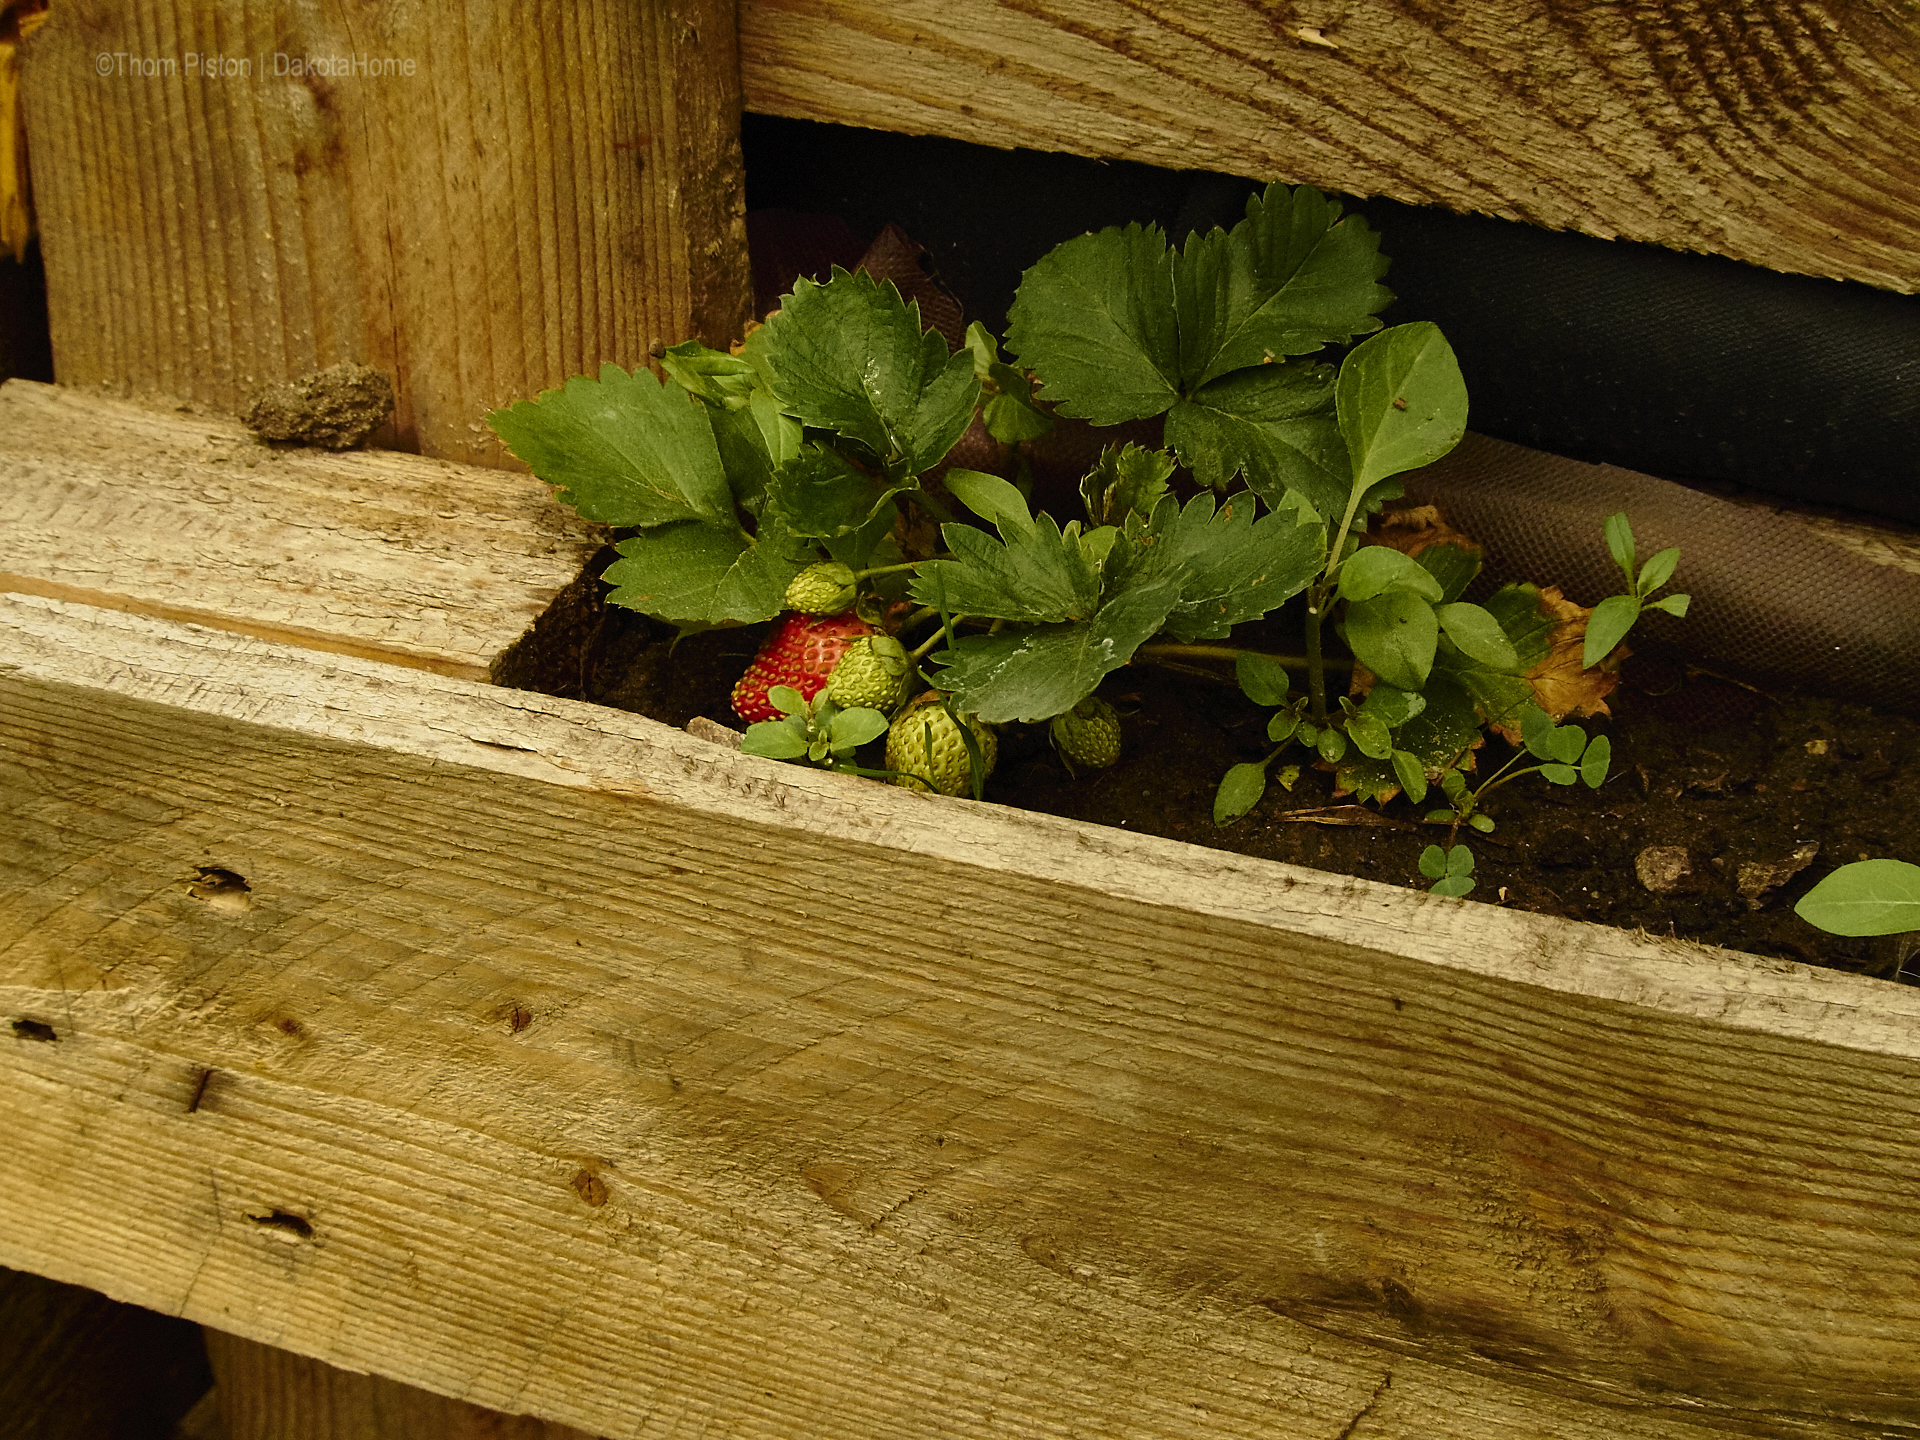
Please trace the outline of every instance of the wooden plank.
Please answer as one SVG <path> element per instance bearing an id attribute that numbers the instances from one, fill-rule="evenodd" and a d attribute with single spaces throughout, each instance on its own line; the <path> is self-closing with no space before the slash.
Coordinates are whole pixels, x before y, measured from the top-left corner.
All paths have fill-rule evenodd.
<path id="1" fill-rule="evenodd" d="M 765 113 L 1297 182 L 1719 254 L 1780 270 L 1846 278 L 1909 293 L 1920 285 L 1920 175 L 1910 138 L 1920 130 L 1920 13 L 1911 7 L 1780 4 L 1734 11 L 1706 0 L 1659 0 L 1637 5 L 1568 5 L 1526 0 L 1435 7 L 1402 0 L 1276 4 L 1250 0 L 741 0 L 742 69 L 748 108 Z"/>
<path id="2" fill-rule="evenodd" d="M 222 1440 L 594 1440 L 577 1429 L 525 1416 L 507 1416 L 379 1377 L 353 1374 L 288 1352 L 209 1329 L 206 1333 L 207 1348 L 225 1401 Z"/>
<path id="3" fill-rule="evenodd" d="M 0 590 L 39 594 L 199 623 L 312 648 L 366 656 L 481 680 L 491 661 L 524 632 L 604 541 L 604 528 L 584 522 L 529 478 L 388 452 L 335 453 L 264 445 L 230 419 L 151 409 L 31 382 L 0 385 Z"/>
<path id="4" fill-rule="evenodd" d="M 485 411 L 611 362 L 632 368 L 658 346 L 698 334 L 724 343 L 751 313 L 737 125 L 739 94 L 731 0 L 592 0 L 564 7 L 437 0 L 390 6 L 339 0 L 281 8 L 231 0 L 65 0 L 23 50 L 23 80 L 59 380 L 127 386 L 238 413 L 250 391 L 346 360 L 371 364 L 395 376 L 400 408 L 377 443 L 480 464 L 510 459 L 481 421 Z"/>
<path id="5" fill-rule="evenodd" d="M 197 1326 L 113 1300 L 92 1291 L 12 1270 L 0 1270 L 0 1436 L 28 1440 L 146 1440 L 166 1433 L 210 1386 L 208 1363 Z"/>
<path id="6" fill-rule="evenodd" d="M 26 596 L 0 600 L 0 960 L 0 1092 L 16 1127 L 0 1182 L 0 1258 L 342 1366 L 606 1435 L 913 1440 L 934 1435 L 1556 1437 L 1920 1435 L 1912 1368 L 1920 1311 L 1920 994 L 1903 987 L 1461 902 L 761 761 L 618 712 Z"/>

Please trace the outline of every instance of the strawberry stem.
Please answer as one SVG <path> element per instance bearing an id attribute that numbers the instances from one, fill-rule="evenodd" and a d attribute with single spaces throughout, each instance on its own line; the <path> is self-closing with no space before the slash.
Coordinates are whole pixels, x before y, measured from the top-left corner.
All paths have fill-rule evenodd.
<path id="1" fill-rule="evenodd" d="M 1257 655 L 1293 669 L 1307 669 L 1311 663 L 1310 657 L 1278 654 L 1249 650 L 1243 647 L 1172 642 L 1156 642 L 1141 645 L 1135 652 L 1137 657 L 1149 660 L 1211 659 L 1233 661 L 1242 653 Z M 1331 658 L 1323 661 L 1328 667 L 1351 668 L 1351 661 Z"/>

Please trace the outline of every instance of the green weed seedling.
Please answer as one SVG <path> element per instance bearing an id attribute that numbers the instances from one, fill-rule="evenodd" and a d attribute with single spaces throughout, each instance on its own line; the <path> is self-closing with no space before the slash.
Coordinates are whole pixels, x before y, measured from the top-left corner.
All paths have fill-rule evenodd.
<path id="1" fill-rule="evenodd" d="M 854 760 L 859 747 L 887 732 L 889 720 L 881 711 L 863 707 L 841 709 L 823 689 L 809 702 L 796 690 L 787 686 L 772 686 L 767 698 L 783 717 L 750 725 L 741 742 L 742 752 L 769 758 L 795 761 L 825 768 L 866 773 Z"/>
<path id="2" fill-rule="evenodd" d="M 1602 600 L 1589 617 L 1583 651 L 1583 665 L 1591 667 L 1599 663 L 1623 641 L 1646 609 L 1658 610 L 1676 617 L 1685 617 L 1691 600 L 1688 594 L 1673 594 L 1654 601 L 1651 596 L 1670 581 L 1681 554 L 1678 548 L 1660 550 L 1637 569 L 1634 539 L 1626 512 L 1617 512 L 1604 522 L 1604 534 L 1611 556 L 1622 569 L 1628 592 Z"/>
<path id="3" fill-rule="evenodd" d="M 1815 885 L 1795 906 L 1796 916 L 1829 933 L 1845 937 L 1901 937 L 1882 972 L 1897 980 L 1920 942 L 1920 866 L 1887 858 L 1874 858 L 1842 865 Z"/>

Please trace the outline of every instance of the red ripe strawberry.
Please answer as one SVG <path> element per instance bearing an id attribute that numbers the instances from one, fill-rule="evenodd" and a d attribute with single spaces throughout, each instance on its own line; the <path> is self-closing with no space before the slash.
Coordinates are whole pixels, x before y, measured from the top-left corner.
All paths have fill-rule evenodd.
<path id="1" fill-rule="evenodd" d="M 842 654 L 856 639 L 877 633 L 874 627 L 851 612 L 833 616 L 788 613 L 772 630 L 732 693 L 733 710 L 747 722 L 776 719 L 780 713 L 768 702 L 768 691 L 775 686 L 790 686 L 809 702 L 827 683 Z"/>

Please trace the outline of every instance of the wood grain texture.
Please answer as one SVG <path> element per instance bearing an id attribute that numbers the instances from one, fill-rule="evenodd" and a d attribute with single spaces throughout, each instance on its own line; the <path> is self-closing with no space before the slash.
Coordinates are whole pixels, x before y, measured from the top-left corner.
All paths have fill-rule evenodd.
<path id="1" fill-rule="evenodd" d="M 1853 279 L 1909 293 L 1920 286 L 1920 168 L 1911 139 L 1920 128 L 1920 14 L 1910 5 L 1782 0 L 1736 9 L 1702 0 L 1624 0 L 1586 5 L 1527 0 L 1436 6 L 1405 0 L 741 0 L 742 69 L 748 108 L 766 113 L 1298 182 L 1730 256 L 1774 269 Z"/>
<path id="2" fill-rule="evenodd" d="M 166 1433 L 209 1387 L 208 1361 L 197 1328 L 183 1321 L 115 1301 L 92 1291 L 13 1270 L 0 1269 L 0 1440 L 151 1440 Z"/>
<path id="3" fill-rule="evenodd" d="M 264 445 L 230 419 L 160 411 L 29 381 L 0 385 L 0 590 L 42 594 L 201 623 L 323 650 L 365 655 L 474 679 L 531 624 L 602 543 L 604 531 L 553 500 L 545 487 L 525 477 L 388 452 L 338 453 Z"/>
<path id="4" fill-rule="evenodd" d="M 747 757 L 622 713 L 26 596 L 0 601 L 0 955 L 0 1087 L 18 1137 L 0 1177 L 0 1257 L 342 1366 L 610 1436 L 868 1440 L 947 1436 L 1381 1436 L 1493 1440 L 1920 1435 L 1912 1364 L 1920 1323 L 1920 996 L 1907 988 L 1404 891 L 1019 812 L 937 800 Z M 201 865 L 245 876 L 238 904 L 195 898 Z"/>
<path id="5" fill-rule="evenodd" d="M 594 1440 L 578 1429 L 526 1416 L 509 1416 L 375 1376 L 353 1374 L 298 1355 L 209 1329 L 205 1337 L 223 1401 L 223 1440 Z"/>
<path id="6" fill-rule="evenodd" d="M 592 0 L 560 6 L 475 0 L 328 0 L 302 5 L 260 5 L 241 0 L 68 0 L 24 50 L 24 85 L 59 380 L 175 395 L 235 414 L 252 390 L 346 360 L 375 365 L 396 377 L 397 416 L 375 443 L 491 465 L 510 459 L 481 421 L 486 411 L 610 362 L 633 368 L 654 348 L 696 335 L 724 342 L 751 313 L 738 134 L 737 64 L 731 0 Z M 341 76 L 291 74 L 304 57 L 347 57 L 357 68 Z M 359 61 L 395 62 L 400 74 L 358 70 Z M 207 77 L 230 62 L 247 73 Z"/>

